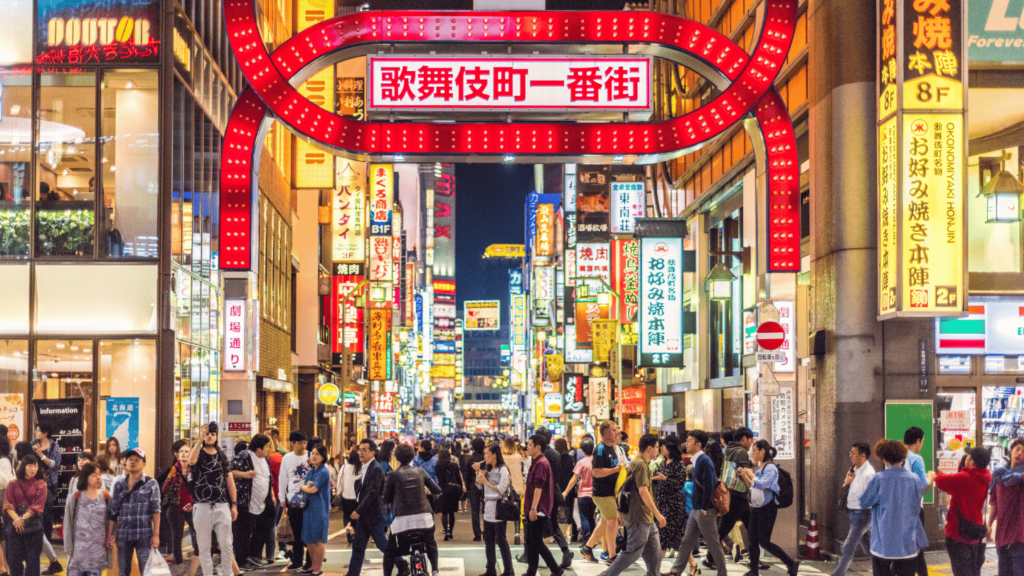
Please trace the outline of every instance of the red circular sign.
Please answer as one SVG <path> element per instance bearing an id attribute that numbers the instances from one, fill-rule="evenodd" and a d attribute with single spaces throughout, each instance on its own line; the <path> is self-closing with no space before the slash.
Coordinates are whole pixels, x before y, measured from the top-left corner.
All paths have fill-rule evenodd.
<path id="1" fill-rule="evenodd" d="M 756 331 L 756 340 L 759 346 L 766 350 L 776 350 L 784 343 L 785 337 L 785 333 L 781 324 L 772 321 L 768 321 L 761 324 Z"/>

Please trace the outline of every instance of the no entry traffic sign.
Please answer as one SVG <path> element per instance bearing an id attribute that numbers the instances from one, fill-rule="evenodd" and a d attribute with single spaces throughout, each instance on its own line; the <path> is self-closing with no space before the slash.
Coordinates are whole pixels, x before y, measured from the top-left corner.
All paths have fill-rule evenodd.
<path id="1" fill-rule="evenodd" d="M 772 321 L 767 321 L 758 326 L 756 333 L 756 340 L 759 346 L 765 350 L 776 350 L 785 342 L 785 333 L 783 327 L 779 323 Z"/>

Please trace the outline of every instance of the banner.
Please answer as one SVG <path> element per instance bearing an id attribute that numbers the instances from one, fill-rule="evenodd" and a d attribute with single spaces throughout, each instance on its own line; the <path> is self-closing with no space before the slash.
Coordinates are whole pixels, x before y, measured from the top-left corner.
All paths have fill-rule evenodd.
<path id="1" fill-rule="evenodd" d="M 609 354 L 616 341 L 619 325 L 618 320 L 612 319 L 600 319 L 591 321 L 591 326 L 593 341 L 594 361 L 604 363 L 608 362 Z"/>
<path id="2" fill-rule="evenodd" d="M 371 309 L 369 312 L 370 316 L 369 325 L 369 340 L 367 356 L 368 372 L 368 379 L 378 381 L 388 380 L 392 379 L 391 342 L 391 309 Z"/>
<path id="3" fill-rule="evenodd" d="M 366 216 L 365 198 L 366 194 L 366 181 L 365 164 L 338 158 L 335 186 L 332 202 L 332 221 L 331 225 L 332 243 L 332 259 L 337 262 L 361 262 L 365 260 Z"/>
<path id="4" fill-rule="evenodd" d="M 140 402 L 138 397 L 109 397 L 105 399 L 105 416 L 107 436 L 117 438 L 122 450 L 129 450 L 139 447 L 139 410 Z"/>
<path id="5" fill-rule="evenodd" d="M 32 401 L 35 411 L 35 423 L 49 423 L 53 428 L 54 432 L 50 439 L 61 447 L 62 451 L 56 500 L 51 509 L 51 518 L 56 525 L 62 522 L 70 483 L 77 475 L 77 465 L 78 455 L 83 451 L 84 397 L 76 398 L 50 399 L 36 399 Z"/>
<path id="6" fill-rule="evenodd" d="M 648 238 L 641 238 L 640 250 L 641 256 L 640 281 L 640 319 L 639 366 L 683 368 L 682 339 L 682 238 Z"/>
<path id="7" fill-rule="evenodd" d="M 610 418 L 610 413 L 609 404 L 611 400 L 611 392 L 608 377 L 592 377 L 589 379 L 590 399 L 590 413 L 599 420 L 604 420 Z"/>

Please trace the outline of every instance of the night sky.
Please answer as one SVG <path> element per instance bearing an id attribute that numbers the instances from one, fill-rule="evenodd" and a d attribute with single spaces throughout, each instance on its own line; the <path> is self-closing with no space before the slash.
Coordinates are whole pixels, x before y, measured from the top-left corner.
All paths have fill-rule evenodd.
<path id="1" fill-rule="evenodd" d="M 458 309 L 462 311 L 462 303 L 466 300 L 500 299 L 505 305 L 502 310 L 507 310 L 508 298 L 508 269 L 520 261 L 487 259 L 481 258 L 487 246 L 496 243 L 520 244 L 524 242 L 524 210 L 526 195 L 534 189 L 533 164 L 457 164 L 456 169 L 457 202 L 456 207 L 456 276 Z M 501 321 L 504 325 L 507 320 L 503 311 Z"/>

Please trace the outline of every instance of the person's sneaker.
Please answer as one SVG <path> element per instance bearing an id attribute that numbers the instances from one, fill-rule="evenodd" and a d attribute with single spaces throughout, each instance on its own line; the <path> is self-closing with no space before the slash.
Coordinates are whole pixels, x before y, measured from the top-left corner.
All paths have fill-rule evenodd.
<path id="1" fill-rule="evenodd" d="M 615 559 L 615 557 L 609 557 L 608 553 L 603 551 L 599 559 L 607 565 L 610 565 Z"/>
<path id="2" fill-rule="evenodd" d="M 788 576 L 796 576 L 798 572 L 800 562 L 799 560 L 795 560 L 788 570 Z"/>
<path id="3" fill-rule="evenodd" d="M 261 558 L 251 556 L 246 558 L 246 563 L 254 564 L 255 565 L 260 566 L 264 563 L 263 562 Z"/>
<path id="4" fill-rule="evenodd" d="M 519 563 L 528 564 L 528 562 L 527 558 L 524 553 L 515 558 L 515 561 Z"/>
<path id="5" fill-rule="evenodd" d="M 560 564 L 560 568 L 564 571 L 570 567 L 574 556 L 573 552 L 569 550 L 565 550 L 563 553 L 562 560 Z"/>
<path id="6" fill-rule="evenodd" d="M 59 561 L 52 561 L 49 565 L 46 571 L 42 572 L 43 575 L 50 576 L 56 575 L 62 572 L 64 569 Z"/>
<path id="7" fill-rule="evenodd" d="M 302 568 L 302 564 L 297 564 L 293 562 L 288 565 L 285 569 L 287 571 L 294 571 Z"/>
<path id="8" fill-rule="evenodd" d="M 597 562 L 593 549 L 590 546 L 582 545 L 579 550 L 581 556 L 588 562 L 593 563 Z"/>
<path id="9" fill-rule="evenodd" d="M 240 570 L 247 571 L 261 570 L 264 568 L 262 564 L 250 561 L 246 561 L 244 565 L 239 566 Z"/>

